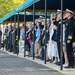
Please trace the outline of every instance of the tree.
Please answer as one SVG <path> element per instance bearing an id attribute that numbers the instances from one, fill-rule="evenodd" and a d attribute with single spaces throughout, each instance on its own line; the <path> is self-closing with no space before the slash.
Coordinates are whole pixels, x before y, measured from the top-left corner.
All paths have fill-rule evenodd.
<path id="1" fill-rule="evenodd" d="M 25 1 L 27 0 L 0 0 L 0 18 L 1 18 L 16 8 L 20 5 Z"/>

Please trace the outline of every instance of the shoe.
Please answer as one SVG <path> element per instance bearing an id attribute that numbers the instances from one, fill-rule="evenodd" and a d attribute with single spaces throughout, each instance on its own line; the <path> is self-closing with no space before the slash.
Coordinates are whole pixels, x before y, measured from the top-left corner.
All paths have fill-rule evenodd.
<path id="1" fill-rule="evenodd" d="M 63 64 L 64 69 L 65 68 L 69 68 L 69 64 Z"/>
<path id="2" fill-rule="evenodd" d="M 54 61 L 51 63 L 55 64 L 58 62 Z"/>
<path id="3" fill-rule="evenodd" d="M 41 60 L 44 60 L 44 58 L 41 58 Z"/>
<path id="4" fill-rule="evenodd" d="M 56 64 L 56 65 L 60 66 L 60 62 L 58 62 L 54 64 Z"/>
<path id="5" fill-rule="evenodd" d="M 51 60 L 48 62 L 52 63 L 54 61 Z"/>
<path id="6" fill-rule="evenodd" d="M 38 59 L 40 59 L 40 56 L 35 57 Z"/>
<path id="7" fill-rule="evenodd" d="M 48 62 L 52 60 L 48 59 L 45 61 Z"/>

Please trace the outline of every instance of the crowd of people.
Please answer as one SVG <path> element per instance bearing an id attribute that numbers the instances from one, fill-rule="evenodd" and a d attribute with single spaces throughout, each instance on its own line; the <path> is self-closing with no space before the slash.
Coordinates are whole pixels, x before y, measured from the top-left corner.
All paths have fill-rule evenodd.
<path id="1" fill-rule="evenodd" d="M 20 25 L 22 26 L 19 25 L 19 29 L 18 30 L 18 25 L 15 26 L 15 25 L 11 27 L 12 26 L 6 27 L 5 31 L 6 39 L 7 46 L 6 44 L 6 50 L 10 51 L 11 52 L 13 51 L 15 53 L 20 52 L 24 52 L 24 45 L 25 45 L 26 45 L 25 48 L 27 52 L 28 50 L 28 55 L 29 57 L 33 56 L 33 43 L 34 45 L 34 54 L 37 59 L 39 59 L 44 60 L 45 50 L 45 39 L 46 41 L 46 61 L 48 61 L 48 62 L 60 65 L 60 58 L 61 54 L 60 56 L 60 51 L 63 50 L 63 67 L 65 68 L 69 68 L 67 67 L 72 66 L 73 68 L 74 64 L 74 59 L 73 52 L 74 48 L 75 34 L 75 16 L 74 12 L 68 9 L 67 8 L 65 12 L 63 12 L 63 49 L 60 48 L 61 38 L 61 10 L 57 10 L 56 14 L 55 12 L 53 12 L 50 14 L 50 18 L 47 18 L 46 31 L 45 33 L 45 17 L 43 16 L 39 16 L 39 18 L 37 19 L 35 19 L 35 25 L 33 25 L 33 21 L 30 21 L 26 22 L 26 26 L 25 24 Z M 25 40 L 25 44 L 24 43 L 24 39 Z M 46 36 L 45 34 L 46 32 Z M 34 39 L 33 37 L 34 35 Z"/>

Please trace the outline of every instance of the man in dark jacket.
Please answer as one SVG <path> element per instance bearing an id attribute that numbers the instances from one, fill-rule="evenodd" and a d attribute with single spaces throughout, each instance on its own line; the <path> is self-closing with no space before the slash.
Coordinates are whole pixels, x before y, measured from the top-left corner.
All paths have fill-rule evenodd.
<path id="1" fill-rule="evenodd" d="M 61 21 L 61 10 L 57 10 L 57 16 L 56 20 L 57 32 L 57 42 L 58 48 L 59 60 L 60 58 L 60 33 Z"/>
<path id="2" fill-rule="evenodd" d="M 15 30 L 15 36 L 16 40 L 15 44 L 16 44 L 15 50 L 16 48 L 16 52 L 18 55 L 19 51 L 19 46 L 20 34 L 20 26 L 19 28 L 17 24 Z"/>
<path id="3" fill-rule="evenodd" d="M 64 67 L 73 66 L 74 65 L 73 56 L 73 51 L 72 47 L 73 39 L 74 27 L 74 21 L 73 14 L 74 14 L 71 10 L 67 9 L 66 10 L 66 19 L 67 17 L 66 24 L 66 29 L 65 33 L 66 37 L 65 35 L 66 48 L 68 59 L 68 63 L 69 61 L 68 65 L 64 65 Z"/>
<path id="4" fill-rule="evenodd" d="M 7 35 L 7 50 L 10 51 L 11 51 L 11 27 L 9 25 Z"/>
<path id="5" fill-rule="evenodd" d="M 50 24 L 50 20 L 51 19 L 47 18 L 47 22 L 46 33 L 46 44 L 48 44 L 49 39 L 50 35 L 49 32 Z"/>
<path id="6" fill-rule="evenodd" d="M 1 40 L 2 32 L 0 28 L 0 30 L 0 49 L 1 47 Z"/>

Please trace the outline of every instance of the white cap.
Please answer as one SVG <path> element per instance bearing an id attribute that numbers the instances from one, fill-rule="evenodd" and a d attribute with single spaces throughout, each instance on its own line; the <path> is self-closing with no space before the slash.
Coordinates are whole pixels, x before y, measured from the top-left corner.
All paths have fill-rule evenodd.
<path id="1" fill-rule="evenodd" d="M 61 10 L 57 9 L 57 12 L 61 13 Z"/>
<path id="2" fill-rule="evenodd" d="M 38 17 L 44 19 L 44 17 L 42 16 L 40 16 Z"/>
<path id="3" fill-rule="evenodd" d="M 68 9 L 66 9 L 66 12 L 68 12 L 72 14 L 74 14 L 74 12 Z"/>

